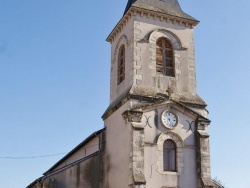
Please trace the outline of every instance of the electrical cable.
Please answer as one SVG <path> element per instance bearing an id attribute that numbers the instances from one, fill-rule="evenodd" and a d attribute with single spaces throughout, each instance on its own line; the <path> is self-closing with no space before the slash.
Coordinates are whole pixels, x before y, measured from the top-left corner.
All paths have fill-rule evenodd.
<path id="1" fill-rule="evenodd" d="M 56 156 L 66 154 L 69 152 L 64 152 L 62 153 L 53 154 L 47 155 L 35 156 L 19 157 L 15 157 L 7 156 L 1 157 L 0 155 L 0 159 L 11 159 L 15 160 L 20 159 L 30 159 L 43 158 Z M 100 144 L 94 144 L 96 145 L 92 145 L 87 147 L 83 147 L 84 150 L 85 148 L 85 150 L 92 147 L 99 145 Z"/>
<path id="2" fill-rule="evenodd" d="M 55 156 L 62 155 L 67 153 L 69 152 L 63 152 L 65 153 L 60 153 L 48 155 L 35 156 L 27 157 L 12 157 L 8 156 L 4 157 L 0 157 L 0 159 L 29 159 L 42 158 Z"/>

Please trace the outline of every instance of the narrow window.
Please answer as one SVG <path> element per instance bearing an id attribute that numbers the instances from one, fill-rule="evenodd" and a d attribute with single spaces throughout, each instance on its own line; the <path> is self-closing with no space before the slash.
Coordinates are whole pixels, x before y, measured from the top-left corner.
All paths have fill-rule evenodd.
<path id="1" fill-rule="evenodd" d="M 164 142 L 163 149 L 163 159 L 164 167 L 164 171 L 170 171 L 175 172 L 176 170 L 176 147 L 175 143 L 171 140 L 167 140 Z"/>
<path id="2" fill-rule="evenodd" d="M 174 56 L 173 47 L 171 43 L 168 39 L 161 37 L 163 38 L 159 38 L 156 43 L 156 72 L 160 73 L 164 75 L 173 77 L 175 76 L 174 63 Z"/>
<path id="3" fill-rule="evenodd" d="M 125 78 L 125 47 L 126 46 L 122 45 L 119 50 L 118 57 L 118 86 Z"/>

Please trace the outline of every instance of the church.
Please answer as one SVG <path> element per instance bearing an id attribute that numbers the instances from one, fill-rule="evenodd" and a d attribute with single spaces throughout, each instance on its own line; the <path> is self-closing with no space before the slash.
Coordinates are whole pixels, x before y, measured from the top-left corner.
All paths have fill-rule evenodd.
<path id="1" fill-rule="evenodd" d="M 27 188 L 223 188 L 220 184 L 211 179 L 209 139 L 208 127 L 211 121 L 207 118 L 206 102 L 197 94 L 196 83 L 196 73 L 194 39 L 194 28 L 200 22 L 182 10 L 178 0 L 128 0 L 123 16 L 106 39 L 111 45 L 110 103 L 103 115 L 104 128 L 93 133 L 43 174 L 44 175 L 31 183 Z"/>

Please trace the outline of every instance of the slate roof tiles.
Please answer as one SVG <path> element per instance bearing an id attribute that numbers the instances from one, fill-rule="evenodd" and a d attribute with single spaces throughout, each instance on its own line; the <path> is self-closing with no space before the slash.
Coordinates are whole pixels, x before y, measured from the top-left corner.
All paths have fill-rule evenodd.
<path id="1" fill-rule="evenodd" d="M 182 10 L 178 1 L 179 0 L 128 0 L 127 6 L 126 6 L 124 14 L 124 16 L 131 7 L 135 7 L 149 10 L 157 12 L 163 13 L 174 16 L 187 19 L 198 22 L 196 19 L 182 11 Z"/>

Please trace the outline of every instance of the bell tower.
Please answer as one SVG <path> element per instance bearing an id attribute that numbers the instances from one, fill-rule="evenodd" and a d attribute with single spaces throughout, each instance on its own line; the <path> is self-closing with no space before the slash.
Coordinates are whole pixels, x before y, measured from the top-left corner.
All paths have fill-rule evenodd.
<path id="1" fill-rule="evenodd" d="M 105 172 L 105 187 L 114 188 L 120 187 L 147 188 L 210 188 L 217 187 L 211 179 L 210 166 L 209 135 L 207 129 L 210 121 L 207 117 L 206 103 L 197 95 L 196 82 L 195 53 L 194 44 L 194 28 L 200 22 L 184 12 L 177 0 L 128 0 L 123 16 L 107 38 L 111 45 L 110 101 L 110 105 L 102 116 L 104 120 L 106 129 Z"/>
<path id="2" fill-rule="evenodd" d="M 155 95 L 159 93 L 170 96 L 175 100 L 187 103 L 194 103 L 200 105 L 205 105 L 205 102 L 197 95 L 196 86 L 195 61 L 193 31 L 199 21 L 183 12 L 177 0 L 129 0 L 123 17 L 108 37 L 107 40 L 112 44 L 111 82 L 110 101 L 112 102 L 120 96 L 124 92 L 128 90 L 132 92 L 142 92 L 146 95 Z M 121 68 L 118 62 L 120 57 L 119 52 L 121 46 L 124 47 L 125 56 L 123 60 L 125 66 Z M 124 80 L 118 82 L 118 76 L 121 72 L 123 68 L 123 76 Z M 164 41 L 168 43 L 171 50 L 167 47 Z M 140 11 L 145 8 L 147 12 Z M 162 42 L 158 39 L 164 39 Z"/>

